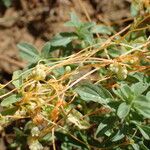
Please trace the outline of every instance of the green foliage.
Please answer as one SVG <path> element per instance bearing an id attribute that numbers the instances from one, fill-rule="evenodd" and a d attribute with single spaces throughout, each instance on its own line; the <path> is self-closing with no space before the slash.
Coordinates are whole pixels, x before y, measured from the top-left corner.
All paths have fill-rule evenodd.
<path id="1" fill-rule="evenodd" d="M 93 34 L 94 33 L 106 34 L 111 35 L 113 31 L 113 29 L 112 28 L 104 25 L 95 25 L 95 26 L 92 30 Z"/>
<path id="2" fill-rule="evenodd" d="M 150 100 L 145 97 L 146 96 L 141 95 L 137 97 L 136 98 L 133 103 L 134 103 L 134 106 L 136 110 L 146 118 L 150 118 Z"/>
<path id="3" fill-rule="evenodd" d="M 20 76 L 22 72 L 21 70 L 18 70 L 13 72 L 12 80 L 13 80 L 12 84 L 17 88 L 19 88 L 22 84 L 22 76 Z"/>
<path id="4" fill-rule="evenodd" d="M 138 16 L 140 13 L 141 12 L 145 9 L 145 12 L 149 13 L 150 11 L 150 6 L 149 2 L 145 0 L 146 1 L 136 0 L 132 0 L 132 2 L 130 8 L 131 15 L 134 17 Z"/>
<path id="5" fill-rule="evenodd" d="M 49 58 L 49 57 L 51 50 L 51 43 L 50 42 L 46 42 L 41 51 L 41 57 L 43 58 L 47 58 L 45 59 Z"/>
<path id="6" fill-rule="evenodd" d="M 86 100 L 84 101 L 89 102 L 91 101 L 96 102 L 102 104 L 106 104 L 110 101 L 108 100 L 111 100 L 112 96 L 109 91 L 106 90 L 106 89 L 99 85 L 99 86 L 94 85 L 90 83 L 87 83 L 83 84 L 77 87 L 75 90 L 80 96 L 82 100 Z"/>
<path id="7" fill-rule="evenodd" d="M 15 94 L 14 94 L 10 96 L 5 99 L 1 102 L 1 106 L 6 107 L 7 107 L 13 104 L 14 103 L 18 102 L 20 100 L 20 96 L 19 96 Z"/>
<path id="8" fill-rule="evenodd" d="M 148 71 L 149 65 L 149 55 L 148 44 L 149 38 L 147 34 L 147 24 L 142 23 L 142 30 L 137 31 L 139 24 L 144 20 L 136 20 L 128 31 L 122 36 L 118 35 L 111 41 L 108 36 L 114 33 L 114 28 L 103 25 L 97 25 L 94 23 L 89 23 L 81 22 L 75 13 L 71 13 L 71 20 L 64 24 L 69 27 L 73 27 L 74 31 L 70 32 L 60 33 L 53 37 L 50 41 L 46 42 L 41 51 L 30 44 L 24 42 L 19 44 L 20 54 L 21 58 L 29 62 L 28 66 L 23 70 L 14 71 L 11 83 L 15 86 L 14 94 L 2 92 L 6 85 L 0 85 L 0 93 L 2 110 L 0 113 L 0 130 L 4 130 L 9 125 L 14 125 L 13 133 L 17 136 L 10 145 L 9 149 L 30 149 L 41 150 L 44 146 L 53 147 L 58 144 L 62 150 L 69 150 L 78 149 L 89 150 L 93 149 L 132 150 L 149 150 L 150 130 L 149 122 L 150 118 L 150 79 Z M 134 4 L 131 5 L 132 15 L 137 15 L 136 9 Z M 97 34 L 101 34 L 101 38 L 95 38 Z M 57 50 L 59 54 L 52 53 Z"/>
<path id="9" fill-rule="evenodd" d="M 52 46 L 55 47 L 62 46 L 66 47 L 73 39 L 76 39 L 76 36 L 72 33 L 68 34 L 70 33 L 61 33 L 63 34 L 59 34 L 55 36 L 54 37 L 51 41 L 50 41 Z"/>
<path id="10" fill-rule="evenodd" d="M 0 0 L 0 1 L 4 2 L 3 3 L 6 7 L 10 7 L 12 3 L 12 0 Z"/>
<path id="11" fill-rule="evenodd" d="M 92 27 L 94 26 L 94 23 L 84 23 L 80 21 L 78 17 L 77 17 L 75 13 L 71 13 L 71 21 L 70 21 L 66 23 L 65 22 L 65 26 L 70 27 L 74 27 L 75 29 L 75 33 L 78 37 L 78 38 L 82 40 L 86 43 L 89 44 L 93 44 L 93 42 L 94 42 L 92 33 L 90 32 Z"/>
<path id="12" fill-rule="evenodd" d="M 39 53 L 35 47 L 30 44 L 26 43 L 20 43 L 16 46 L 19 48 L 20 52 L 20 57 L 25 60 L 27 60 L 31 63 L 35 63 L 36 62 L 40 59 L 39 54 Z"/>
<path id="13" fill-rule="evenodd" d="M 130 8 L 131 11 L 131 15 L 134 17 L 138 15 L 140 9 L 140 5 L 138 1 L 133 1 Z"/>
<path id="14" fill-rule="evenodd" d="M 130 108 L 131 107 L 124 102 L 120 104 L 117 111 L 117 114 L 120 119 L 123 119 L 129 114 Z"/>

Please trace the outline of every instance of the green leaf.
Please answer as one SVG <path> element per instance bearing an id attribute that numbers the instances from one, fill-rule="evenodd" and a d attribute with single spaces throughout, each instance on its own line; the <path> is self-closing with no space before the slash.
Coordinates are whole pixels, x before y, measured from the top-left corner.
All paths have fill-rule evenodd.
<path id="1" fill-rule="evenodd" d="M 80 39 L 87 43 L 87 44 L 91 44 L 90 45 L 94 44 L 94 41 L 93 34 L 91 34 L 91 32 L 86 29 L 82 29 L 78 31 L 77 32 L 77 33 L 79 37 L 79 39 Z"/>
<path id="2" fill-rule="evenodd" d="M 109 124 L 104 124 L 103 122 L 101 123 L 100 123 L 96 131 L 96 135 L 95 133 L 96 137 L 97 137 L 101 136 L 99 135 L 103 129 L 103 133 L 107 132 L 107 130 L 106 129 L 109 129 L 105 127 L 109 126 L 107 125 Z M 104 130 L 104 129 L 105 129 L 105 130 Z"/>
<path id="3" fill-rule="evenodd" d="M 18 88 L 22 85 L 22 77 L 19 75 L 23 72 L 20 70 L 16 70 L 18 71 L 13 72 L 12 80 L 14 80 L 12 82 L 15 87 Z"/>
<path id="4" fill-rule="evenodd" d="M 71 19 L 71 20 L 65 23 L 65 26 L 72 27 L 74 27 L 79 28 L 82 24 L 78 17 L 77 16 L 73 11 L 70 15 Z"/>
<path id="5" fill-rule="evenodd" d="M 52 142 L 53 140 L 52 134 L 50 133 L 49 133 L 40 139 L 39 140 L 40 142 L 45 143 Z"/>
<path id="6" fill-rule="evenodd" d="M 110 56 L 114 58 L 120 56 L 122 53 L 123 52 L 118 49 L 111 48 L 107 50 L 109 51 L 108 52 Z"/>
<path id="7" fill-rule="evenodd" d="M 147 118 L 150 118 L 150 99 L 147 99 L 146 96 L 141 95 L 137 97 L 133 102 L 135 109 L 142 115 Z"/>
<path id="8" fill-rule="evenodd" d="M 131 76 L 135 78 L 140 82 L 143 82 L 145 75 L 144 74 L 140 72 L 135 72 L 137 73 L 130 73 L 130 77 Z"/>
<path id="9" fill-rule="evenodd" d="M 13 128 L 16 136 L 16 138 L 21 138 L 26 136 L 28 135 L 24 134 L 25 133 L 21 130 L 15 127 Z"/>
<path id="10" fill-rule="evenodd" d="M 143 141 L 139 141 L 138 143 L 133 143 L 132 146 L 134 150 L 149 150 L 149 148 L 148 148 L 144 145 Z"/>
<path id="11" fill-rule="evenodd" d="M 143 141 L 140 142 L 140 147 L 141 149 L 139 150 L 149 150 L 149 148 L 148 147 L 144 145 Z"/>
<path id="12" fill-rule="evenodd" d="M 41 51 L 41 57 L 44 58 L 49 58 L 50 57 L 51 47 L 51 43 L 50 42 L 46 42 L 43 47 Z"/>
<path id="13" fill-rule="evenodd" d="M 139 145 L 134 143 L 135 144 L 132 144 L 133 149 L 136 150 L 140 150 L 140 146 Z"/>
<path id="14" fill-rule="evenodd" d="M 113 92 L 124 101 L 129 102 L 127 103 L 131 103 L 134 98 L 134 93 L 131 89 L 127 84 L 121 84 L 121 85 L 117 90 L 113 89 Z"/>
<path id="15" fill-rule="evenodd" d="M 140 126 L 146 133 L 149 137 L 150 139 L 150 125 L 140 125 Z"/>
<path id="16" fill-rule="evenodd" d="M 106 89 L 102 86 L 100 85 L 96 86 L 99 87 L 97 89 L 102 98 L 107 99 L 113 99 L 113 97 L 111 93 Z"/>
<path id="17" fill-rule="evenodd" d="M 37 62 L 40 58 L 40 57 L 39 53 L 35 47 L 28 43 L 26 43 L 22 42 L 22 43 L 17 44 L 17 46 L 20 50 L 20 54 L 21 58 L 31 63 Z"/>
<path id="18" fill-rule="evenodd" d="M 92 27 L 96 26 L 94 25 L 96 24 L 91 22 L 89 23 L 82 23 L 81 27 L 77 29 L 76 30 L 77 36 L 78 34 L 79 39 L 83 40 L 84 42 L 91 45 L 94 44 L 95 40 L 94 42 L 93 33 L 91 31 Z"/>
<path id="19" fill-rule="evenodd" d="M 117 142 L 116 141 L 120 140 L 126 136 L 119 130 L 116 134 L 112 139 L 113 142 Z"/>
<path id="20" fill-rule="evenodd" d="M 91 32 L 92 28 L 96 25 L 95 24 L 94 22 L 84 22 L 86 23 L 83 22 L 81 26 L 79 26 L 81 27 L 77 29 L 78 34 L 79 33 L 83 33 L 81 32 L 85 33 L 83 32 L 89 32 L 91 34 L 93 33 Z"/>
<path id="21" fill-rule="evenodd" d="M 93 26 L 94 28 L 95 24 L 96 23 L 90 22 L 84 23 L 79 20 L 79 18 L 74 14 L 76 13 L 71 13 L 71 21 L 68 22 L 64 25 L 68 26 L 77 28 L 76 29 L 76 32 L 75 32 L 78 36 L 79 39 L 84 41 L 85 43 L 89 45 L 90 43 L 90 45 L 94 44 L 93 32 L 92 34 L 91 30 Z"/>
<path id="22" fill-rule="evenodd" d="M 80 95 L 81 99 L 86 101 L 89 102 L 91 101 L 96 102 L 102 104 L 107 104 L 110 100 L 111 98 L 112 100 L 112 96 L 108 90 L 107 90 L 101 86 L 99 86 L 89 83 L 85 83 L 83 84 L 82 84 L 75 89 L 76 92 Z"/>
<path id="23" fill-rule="evenodd" d="M 112 117 L 109 117 L 103 120 L 99 125 L 96 131 L 95 135 L 97 138 L 104 135 L 104 134 L 108 136 L 107 133 L 109 130 L 113 128 L 114 124 L 116 121 L 116 117 L 114 116 L 110 116 Z"/>
<path id="24" fill-rule="evenodd" d="M 65 71 L 64 67 L 60 67 L 60 68 L 53 69 L 52 71 L 56 78 L 57 77 L 58 77 L 64 74 L 65 72 Z"/>
<path id="25" fill-rule="evenodd" d="M 6 115 L 12 115 L 17 111 L 17 107 L 11 107 L 13 108 L 8 108 L 3 110 L 1 113 L 1 114 L 5 116 Z"/>
<path id="26" fill-rule="evenodd" d="M 140 8 L 139 4 L 137 2 L 133 1 L 131 4 L 130 9 L 131 15 L 134 17 L 138 15 Z"/>
<path id="27" fill-rule="evenodd" d="M 20 96 L 19 96 L 15 94 L 12 95 L 6 98 L 1 102 L 1 106 L 5 107 L 10 106 L 10 105 L 19 101 L 20 101 Z"/>
<path id="28" fill-rule="evenodd" d="M 140 132 L 146 140 L 150 140 L 150 136 L 139 126 L 136 127 L 138 128 Z"/>
<path id="29" fill-rule="evenodd" d="M 71 43 L 70 43 L 65 47 L 60 48 L 62 49 L 61 55 L 63 56 L 61 57 L 66 57 L 71 55 L 74 49 L 74 46 L 72 41 Z"/>
<path id="30" fill-rule="evenodd" d="M 150 102 L 150 90 L 148 93 L 147 91 L 146 97 Z"/>
<path id="31" fill-rule="evenodd" d="M 150 110 L 147 110 L 150 108 L 145 107 L 141 106 L 143 107 L 138 106 L 137 108 L 137 106 L 135 107 L 139 114 L 143 115 L 145 118 L 150 118 Z M 145 109 L 145 110 L 144 111 L 144 109 Z"/>
<path id="32" fill-rule="evenodd" d="M 104 25 L 98 25 L 94 26 L 94 28 L 92 29 L 92 33 L 96 33 L 105 34 L 111 35 L 113 30 L 112 28 Z"/>
<path id="33" fill-rule="evenodd" d="M 61 145 L 61 150 L 72 150 L 73 147 L 68 143 L 67 142 L 63 142 Z"/>
<path id="34" fill-rule="evenodd" d="M 134 92 L 136 96 L 141 95 L 149 86 L 149 84 L 147 83 L 140 82 L 133 84 L 131 87 L 131 88 Z"/>
<path id="35" fill-rule="evenodd" d="M 11 6 L 12 2 L 12 0 L 2 0 L 5 6 L 7 7 Z"/>
<path id="36" fill-rule="evenodd" d="M 132 90 L 128 85 L 124 85 L 121 89 L 121 91 L 124 96 L 127 100 L 132 99 L 133 99 L 134 95 L 133 91 Z"/>
<path id="37" fill-rule="evenodd" d="M 129 114 L 130 108 L 131 107 L 124 102 L 120 104 L 117 111 L 117 114 L 120 119 L 123 119 Z"/>
<path id="38" fill-rule="evenodd" d="M 51 45 L 55 47 L 58 46 L 65 46 L 71 42 L 75 37 L 67 37 L 63 36 L 60 34 L 57 35 L 50 41 Z"/>

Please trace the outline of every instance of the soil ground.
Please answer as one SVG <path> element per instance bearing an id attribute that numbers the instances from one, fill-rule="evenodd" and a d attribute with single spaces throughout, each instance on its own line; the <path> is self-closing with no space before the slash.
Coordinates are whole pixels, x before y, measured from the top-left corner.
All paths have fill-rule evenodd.
<path id="1" fill-rule="evenodd" d="M 36 46 L 39 50 L 46 41 L 50 40 L 52 36 L 60 32 L 68 30 L 63 25 L 69 18 L 69 12 L 75 11 L 82 20 L 86 19 L 84 12 L 81 5 L 79 5 L 79 0 L 12 0 L 12 4 L 10 8 L 5 8 L 1 1 L 0 6 L 0 74 L 6 74 L 11 75 L 13 71 L 19 68 L 24 66 L 24 63 L 22 63 L 18 56 L 18 52 L 16 44 L 22 41 L 25 41 L 31 43 Z M 129 4 L 130 4 L 128 0 L 82 0 L 83 4 L 86 9 L 92 20 L 98 23 L 110 24 L 112 22 L 116 22 L 129 17 Z"/>

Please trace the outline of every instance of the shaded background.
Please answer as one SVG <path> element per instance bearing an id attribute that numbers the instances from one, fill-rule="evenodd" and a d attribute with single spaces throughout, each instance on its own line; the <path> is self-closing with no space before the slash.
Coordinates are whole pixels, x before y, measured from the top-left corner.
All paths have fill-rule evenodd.
<path id="1" fill-rule="evenodd" d="M 18 51 L 16 45 L 18 43 L 22 41 L 28 42 L 36 46 L 40 50 L 42 46 L 46 41 L 50 40 L 52 36 L 60 32 L 69 30 L 62 25 L 69 20 L 69 12 L 75 11 L 80 18 L 84 21 L 87 20 L 83 10 L 81 5 L 80 5 L 78 0 L 11 0 L 12 2 L 9 7 L 4 6 L 3 2 L 1 2 L 5 0 L 0 0 L 0 82 L 5 83 L 11 79 L 12 73 L 14 71 L 24 67 L 25 63 L 20 60 L 18 55 Z M 92 20 L 98 23 L 102 23 L 107 25 L 111 25 L 115 22 L 120 27 L 126 24 L 122 20 L 130 17 L 130 0 L 82 0 L 83 4 L 86 9 Z"/>

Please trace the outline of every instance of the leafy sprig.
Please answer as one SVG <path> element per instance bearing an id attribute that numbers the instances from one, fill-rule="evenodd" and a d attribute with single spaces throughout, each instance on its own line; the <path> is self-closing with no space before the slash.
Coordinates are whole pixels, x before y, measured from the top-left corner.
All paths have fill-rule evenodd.
<path id="1" fill-rule="evenodd" d="M 26 43 L 21 43 L 17 45 L 20 50 L 20 56 L 28 62 L 27 68 L 14 72 L 12 82 L 16 89 L 0 96 L 2 100 L 1 105 L 3 109 L 0 116 L 0 129 L 2 132 L 8 126 L 14 122 L 19 122 L 24 119 L 23 129 L 14 128 L 14 131 L 18 138 L 10 145 L 11 148 L 18 147 L 25 148 L 26 143 L 22 142 L 25 137 L 30 149 L 42 149 L 44 145 L 55 147 L 55 142 L 61 142 L 61 149 L 102 149 L 139 149 L 148 149 L 148 141 L 150 138 L 150 129 L 149 125 L 150 113 L 150 101 L 149 97 L 150 79 L 148 75 L 149 61 L 149 38 L 146 33 L 148 28 L 146 27 L 141 31 L 137 24 L 142 23 L 145 18 L 139 19 L 139 22 L 135 21 L 129 30 L 127 27 L 127 33 L 122 36 L 120 35 L 124 30 L 107 39 L 105 35 L 111 35 L 114 29 L 103 25 L 97 25 L 94 23 L 87 23 L 81 22 L 77 16 L 73 13 L 70 21 L 64 25 L 74 28 L 74 32 L 64 33 L 58 34 L 44 45 L 40 52 L 33 45 Z M 102 34 L 100 39 L 95 38 L 95 34 Z M 57 50 L 60 53 L 55 56 L 53 52 Z M 8 84 L 0 86 L 1 90 Z M 143 23 L 142 26 L 147 26 Z M 15 94 L 10 93 L 15 91 Z"/>

